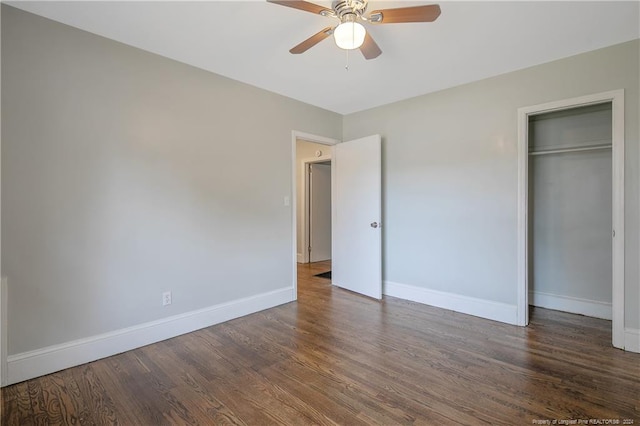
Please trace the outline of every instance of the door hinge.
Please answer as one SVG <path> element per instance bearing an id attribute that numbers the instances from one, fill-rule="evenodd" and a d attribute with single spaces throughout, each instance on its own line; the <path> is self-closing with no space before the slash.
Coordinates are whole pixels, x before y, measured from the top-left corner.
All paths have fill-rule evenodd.
<path id="1" fill-rule="evenodd" d="M 615 239 L 615 230 L 612 231 L 612 235 Z"/>

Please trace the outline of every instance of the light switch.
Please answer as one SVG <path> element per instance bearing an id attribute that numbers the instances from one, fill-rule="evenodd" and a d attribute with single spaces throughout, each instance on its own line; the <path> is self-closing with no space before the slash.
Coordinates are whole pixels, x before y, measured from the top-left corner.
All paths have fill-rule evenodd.
<path id="1" fill-rule="evenodd" d="M 285 196 L 284 199 L 284 206 L 289 206 L 290 204 L 290 198 L 289 196 Z"/>

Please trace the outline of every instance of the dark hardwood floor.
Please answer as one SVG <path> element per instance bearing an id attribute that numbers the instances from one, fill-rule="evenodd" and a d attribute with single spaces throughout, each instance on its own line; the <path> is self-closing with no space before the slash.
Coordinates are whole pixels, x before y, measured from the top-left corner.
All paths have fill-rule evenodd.
<path id="1" fill-rule="evenodd" d="M 557 420 L 558 424 L 603 424 L 610 419 L 619 424 L 640 424 L 640 355 L 611 348 L 611 322 L 541 309 L 533 309 L 529 328 L 511 326 L 389 297 L 379 302 L 331 286 L 329 280 L 312 276 L 329 269 L 328 262 L 299 266 L 299 301 L 152 345 L 2 389 L 2 425 L 85 424 L 159 425 L 164 424 L 285 424 L 393 425 L 398 424 L 481 424 L 528 425 Z"/>

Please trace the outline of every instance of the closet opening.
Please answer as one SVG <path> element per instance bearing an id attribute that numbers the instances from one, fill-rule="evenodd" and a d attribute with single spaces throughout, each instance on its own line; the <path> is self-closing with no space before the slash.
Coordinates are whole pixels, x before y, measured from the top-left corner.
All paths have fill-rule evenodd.
<path id="1" fill-rule="evenodd" d="M 612 102 L 596 104 L 538 114 L 529 116 L 528 131 L 528 220 L 529 305 L 611 320 L 612 314 Z"/>

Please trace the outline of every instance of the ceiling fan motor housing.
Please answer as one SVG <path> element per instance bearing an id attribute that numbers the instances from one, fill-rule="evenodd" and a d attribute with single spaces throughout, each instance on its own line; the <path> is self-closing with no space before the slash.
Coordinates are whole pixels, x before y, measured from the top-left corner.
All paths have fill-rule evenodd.
<path id="1" fill-rule="evenodd" d="M 353 20 L 357 18 L 361 18 L 364 13 L 365 13 L 367 5 L 367 0 L 335 0 L 332 5 L 333 9 L 337 15 L 337 16 L 343 23 L 346 19 Z"/>

